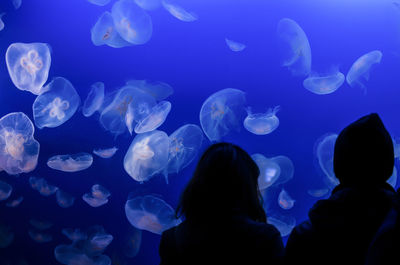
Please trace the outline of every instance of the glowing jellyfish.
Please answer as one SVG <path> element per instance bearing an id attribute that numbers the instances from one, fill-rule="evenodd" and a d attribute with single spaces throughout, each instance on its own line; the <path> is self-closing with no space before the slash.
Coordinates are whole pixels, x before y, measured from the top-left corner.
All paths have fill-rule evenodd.
<path id="1" fill-rule="evenodd" d="M 29 223 L 35 228 L 39 230 L 46 230 L 52 227 L 53 225 L 53 223 L 49 222 L 49 221 L 33 219 L 30 219 Z"/>
<path id="2" fill-rule="evenodd" d="M 343 74 L 338 71 L 334 74 L 323 76 L 314 75 L 309 77 L 303 81 L 303 86 L 308 90 L 316 94 L 321 95 L 329 94 L 335 92 L 344 82 L 345 78 Z"/>
<path id="3" fill-rule="evenodd" d="M 324 196 L 328 194 L 329 193 L 329 189 L 309 189 L 311 190 L 307 190 L 307 193 L 311 196 L 317 198 L 323 197 Z"/>
<path id="4" fill-rule="evenodd" d="M 246 47 L 246 45 L 229 39 L 225 38 L 225 41 L 227 45 L 232 51 L 237 52 L 243 51 Z"/>
<path id="5" fill-rule="evenodd" d="M 326 134 L 317 140 L 315 150 L 315 155 L 318 161 L 318 163 L 325 176 L 324 175 L 324 180 L 330 189 L 334 188 L 339 182 L 334 173 L 333 165 L 334 149 L 335 143 L 338 136 L 337 134 Z"/>
<path id="6" fill-rule="evenodd" d="M 57 203 L 60 207 L 64 208 L 68 208 L 72 206 L 74 204 L 75 198 L 71 195 L 70 194 L 65 192 L 58 189 L 56 193 L 56 197 Z"/>
<path id="7" fill-rule="evenodd" d="M 88 0 L 88 2 L 92 3 L 92 4 L 100 6 L 104 6 L 108 4 L 108 2 L 109 4 L 111 0 Z"/>
<path id="8" fill-rule="evenodd" d="M 22 202 L 24 198 L 25 197 L 22 196 L 18 197 L 18 198 L 11 201 L 7 202 L 6 206 L 12 208 L 18 207 Z"/>
<path id="9" fill-rule="evenodd" d="M 33 240 L 38 243 L 46 243 L 52 241 L 53 238 L 52 235 L 47 233 L 35 231 L 31 229 L 31 230 L 28 231 L 28 233 L 32 240 Z"/>
<path id="10" fill-rule="evenodd" d="M 248 114 L 243 123 L 244 127 L 250 132 L 257 135 L 265 135 L 270 133 L 277 129 L 279 125 L 279 120 L 276 114 L 279 110 L 281 106 L 276 106 L 275 108 L 271 109 L 270 109 L 265 113 L 257 113 L 253 114 L 250 109 L 247 110 Z"/>
<path id="11" fill-rule="evenodd" d="M 387 184 L 388 183 L 394 188 L 396 187 L 397 181 L 397 170 L 395 166 L 394 165 L 392 176 L 387 180 Z"/>
<path id="12" fill-rule="evenodd" d="M 125 210 L 126 216 L 131 225 L 138 229 L 148 231 L 156 234 L 160 234 L 164 231 L 170 228 L 179 224 L 181 220 L 176 219 L 174 211 L 165 201 L 156 197 L 149 195 L 147 195 L 142 197 L 138 197 L 128 200 L 125 205 Z"/>
<path id="13" fill-rule="evenodd" d="M 282 237 L 288 236 L 296 225 L 296 219 L 290 216 L 279 215 L 275 214 L 277 215 L 269 216 L 267 218 L 267 222 L 272 225 L 276 227 L 281 234 Z"/>
<path id="14" fill-rule="evenodd" d="M 79 229 L 65 228 L 63 229 L 62 230 L 62 234 L 63 234 L 69 239 L 73 242 L 82 240 L 86 240 L 87 238 L 87 237 L 86 233 L 83 232 Z"/>
<path id="15" fill-rule="evenodd" d="M 157 101 L 161 101 L 165 99 L 174 93 L 174 91 L 172 87 L 168 84 L 163 82 L 158 81 L 140 80 L 130 80 L 125 83 L 128 85 L 134 87 L 154 97 Z"/>
<path id="16" fill-rule="evenodd" d="M 11 229 L 11 227 L 1 224 L 0 225 L 0 248 L 5 248 L 9 246 L 12 243 L 14 239 L 14 233 Z"/>
<path id="17" fill-rule="evenodd" d="M 294 174 L 294 165 L 290 158 L 289 158 L 285 156 L 277 156 L 270 159 L 273 162 L 279 165 L 280 169 L 280 174 L 276 181 L 272 184 L 275 186 L 286 183 L 287 182 L 293 178 Z"/>
<path id="18" fill-rule="evenodd" d="M 42 43 L 32 43 L 28 44 L 24 43 L 13 43 L 8 48 L 6 54 L 6 62 L 9 74 L 12 81 L 17 88 L 21 90 L 25 90 L 37 95 L 41 94 L 45 89 L 42 87 L 48 78 L 48 74 L 51 62 L 50 51 L 48 44 Z"/>
<path id="19" fill-rule="evenodd" d="M 372 66 L 381 62 L 382 56 L 382 52 L 378 50 L 374 50 L 362 56 L 355 61 L 347 74 L 346 79 L 347 83 L 352 87 L 357 86 L 361 88 L 366 92 L 366 87 L 362 79 L 366 81 L 370 80 L 369 79 L 370 71 Z"/>
<path id="20" fill-rule="evenodd" d="M 129 231 L 124 242 L 124 253 L 127 257 L 131 258 L 135 257 L 138 253 L 140 249 L 142 238 L 142 230 L 137 229 L 132 227 L 132 230 L 134 231 Z"/>
<path id="21" fill-rule="evenodd" d="M 304 76 L 308 75 L 311 71 L 311 50 L 309 42 L 307 37 L 305 33 L 301 27 L 293 20 L 288 18 L 284 18 L 279 21 L 277 31 L 279 43 L 279 47 L 281 48 L 282 58 L 282 66 L 287 67 L 291 71 L 292 75 L 297 76 Z"/>
<path id="22" fill-rule="evenodd" d="M 178 19 L 185 22 L 192 22 L 198 20 L 198 16 L 195 13 L 187 11 L 179 5 L 171 3 L 171 2 L 166 0 L 162 0 L 162 4 L 165 9 L 173 16 Z"/>
<path id="23" fill-rule="evenodd" d="M 12 175 L 29 172 L 35 169 L 37 164 L 40 146 L 39 142 L 35 140 L 33 136 L 34 132 L 34 126 L 30 119 L 22 112 L 14 112 L 3 116 L 0 120 L 0 168 L 4 169 L 7 173 Z"/>
<path id="24" fill-rule="evenodd" d="M 167 117 L 171 109 L 171 103 L 168 101 L 162 101 L 152 108 L 152 109 L 148 116 L 147 116 L 136 124 L 134 131 L 138 134 L 153 131 L 163 124 Z"/>
<path id="25" fill-rule="evenodd" d="M 98 110 L 99 110 L 104 100 L 104 83 L 100 82 L 95 82 L 92 86 L 90 91 L 84 103 L 82 108 L 82 112 L 85 117 L 88 117 L 92 115 Z"/>
<path id="26" fill-rule="evenodd" d="M 161 0 L 135 0 L 135 3 L 142 8 L 142 9 L 151 11 L 156 9 L 160 7 L 161 5 Z"/>
<path id="27" fill-rule="evenodd" d="M 38 191 L 41 195 L 45 196 L 49 196 L 55 193 L 58 189 L 58 187 L 51 185 L 43 178 L 30 177 L 29 180 L 30 183 L 33 189 Z"/>
<path id="28" fill-rule="evenodd" d="M 93 44 L 97 46 L 106 45 L 115 48 L 120 48 L 133 45 L 128 42 L 121 37 L 117 31 L 115 27 L 113 18 L 110 12 L 105 11 L 99 18 L 96 23 L 91 30 L 91 39 Z"/>
<path id="29" fill-rule="evenodd" d="M 102 158 L 111 158 L 117 152 L 118 148 L 116 147 L 111 147 L 113 148 L 101 149 L 97 149 L 93 150 L 93 153 L 98 156 Z"/>
<path id="30" fill-rule="evenodd" d="M 107 203 L 108 202 L 108 198 L 111 194 L 110 193 L 107 189 L 102 186 L 98 184 L 96 184 L 92 186 L 91 191 L 90 193 L 85 193 L 82 197 L 82 199 L 92 207 L 99 207 Z"/>
<path id="31" fill-rule="evenodd" d="M 5 14 L 4 12 L 0 14 L 0 31 L 2 31 L 3 30 L 5 26 L 2 18 Z"/>
<path id="32" fill-rule="evenodd" d="M 113 5 L 112 10 L 112 15 L 114 22 L 115 27 L 118 32 L 123 39 L 130 43 L 137 45 L 144 44 L 149 41 L 152 35 L 152 21 L 150 16 L 142 9 L 136 4 L 134 0 L 119 0 Z"/>
<path id="33" fill-rule="evenodd" d="M 22 0 L 12 0 L 12 3 L 14 7 L 16 10 L 20 8 L 22 4 Z"/>
<path id="34" fill-rule="evenodd" d="M 75 172 L 87 169 L 88 168 L 92 165 L 93 161 L 93 159 L 92 155 L 87 153 L 82 152 L 80 153 L 69 155 L 57 155 L 49 158 L 47 162 L 47 164 L 50 168 L 61 171 L 66 172 Z"/>
<path id="35" fill-rule="evenodd" d="M 245 94 L 243 91 L 236 89 L 228 88 L 219 91 L 211 95 L 203 104 L 200 111 L 200 124 L 205 134 L 209 139 L 211 141 L 219 141 L 224 136 L 228 134 L 231 130 L 239 128 L 240 120 L 243 115 L 245 100 Z"/>
<path id="36" fill-rule="evenodd" d="M 394 152 L 395 158 L 400 158 L 400 141 L 399 141 L 400 139 L 396 138 L 394 138 L 393 141 Z"/>
<path id="37" fill-rule="evenodd" d="M 258 166 L 260 171 L 260 174 L 258 178 L 258 185 L 260 190 L 264 190 L 273 184 L 277 180 L 281 173 L 281 170 L 279 165 L 275 162 L 270 159 L 267 158 L 261 154 L 253 154 L 251 157 L 255 162 Z"/>
<path id="38" fill-rule="evenodd" d="M 48 127 L 51 128 L 59 126 L 64 123 L 72 117 L 80 105 L 80 98 L 75 89 L 69 81 L 62 77 L 56 77 L 45 88 L 46 91 L 37 97 L 33 104 L 33 115 L 35 123 L 38 128 Z"/>
<path id="39" fill-rule="evenodd" d="M 12 192 L 12 186 L 5 182 L 1 181 L 0 182 L 0 201 L 1 201 L 5 200 L 9 198 Z"/>
<path id="40" fill-rule="evenodd" d="M 88 265 L 111 265 L 111 261 L 109 257 L 105 255 L 100 255 L 92 257 L 88 256 L 83 250 L 78 248 L 74 245 L 60 245 L 55 248 L 54 253 L 56 260 L 62 264 L 69 265 L 81 264 Z"/>
<path id="41" fill-rule="evenodd" d="M 99 226 L 98 228 L 97 226 L 92 228 L 94 231 L 90 233 L 89 234 L 85 248 L 85 252 L 91 256 L 96 256 L 101 254 L 108 246 L 113 240 L 114 238 L 112 235 L 105 232 L 103 227 Z"/>
<path id="42" fill-rule="evenodd" d="M 137 135 L 132 142 L 124 158 L 124 170 L 135 180 L 141 182 L 147 181 L 154 175 L 162 171 L 167 166 L 169 150 L 169 140 L 168 135 L 164 132 L 155 130 L 150 132 Z"/>
<path id="43" fill-rule="evenodd" d="M 281 208 L 286 210 L 290 209 L 294 206 L 295 200 L 293 200 L 289 194 L 288 194 L 283 188 L 279 194 L 278 199 L 278 203 Z"/>

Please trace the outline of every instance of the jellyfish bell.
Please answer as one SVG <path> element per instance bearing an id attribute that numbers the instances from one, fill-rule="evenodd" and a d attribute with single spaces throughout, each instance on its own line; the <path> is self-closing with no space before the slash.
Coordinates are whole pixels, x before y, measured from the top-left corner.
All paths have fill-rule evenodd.
<path id="1" fill-rule="evenodd" d="M 174 3 L 173 3 L 169 0 L 162 0 L 162 4 L 165 9 L 173 16 L 178 19 L 185 22 L 192 22 L 198 20 L 198 16 L 194 13 L 186 10 L 182 7 Z"/>
<path id="2" fill-rule="evenodd" d="M 275 186 L 283 184 L 287 182 L 293 178 L 294 174 L 294 165 L 290 158 L 286 156 L 280 155 L 281 156 L 276 156 L 271 158 L 270 160 L 275 163 L 279 165 L 280 169 L 280 174 L 279 176 L 273 184 Z"/>
<path id="3" fill-rule="evenodd" d="M 324 135 L 317 140 L 315 146 L 314 151 L 318 164 L 324 175 L 324 181 L 328 188 L 332 189 L 339 184 L 339 180 L 336 178 L 333 167 L 334 149 L 335 143 L 338 136 L 337 134 L 330 133 Z"/>
<path id="4" fill-rule="evenodd" d="M 108 159 L 109 158 L 113 157 L 116 152 L 117 152 L 118 148 L 117 147 L 113 147 L 111 148 L 101 149 L 97 149 L 93 150 L 93 153 L 98 156 L 102 158 Z"/>
<path id="5" fill-rule="evenodd" d="M 248 110 L 248 114 L 243 123 L 244 127 L 250 132 L 257 135 L 265 135 L 270 133 L 277 129 L 279 125 L 279 120 L 276 114 L 280 109 L 280 105 L 275 107 L 276 108 L 270 109 L 265 113 L 255 113 L 253 114 L 249 108 Z"/>
<path id="6" fill-rule="evenodd" d="M 50 157 L 47 162 L 48 167 L 52 168 L 53 169 L 65 172 L 75 172 L 87 169 L 88 168 L 92 165 L 93 161 L 93 156 L 87 153 L 82 152 L 80 153 L 69 155 L 58 155 Z"/>
<path id="7" fill-rule="evenodd" d="M 56 192 L 56 197 L 57 203 L 60 207 L 64 208 L 68 208 L 72 206 L 73 206 L 75 199 L 73 196 L 68 193 L 64 192 L 59 189 Z"/>
<path id="8" fill-rule="evenodd" d="M 246 45 L 229 39 L 225 38 L 225 41 L 230 50 L 235 51 L 233 52 L 238 52 L 243 51 L 246 47 Z"/>
<path id="9" fill-rule="evenodd" d="M 280 193 L 279 194 L 278 199 L 278 203 L 281 208 L 287 210 L 292 209 L 295 203 L 295 202 L 287 192 L 286 190 L 282 189 Z"/>
<path id="10" fill-rule="evenodd" d="M 104 83 L 100 82 L 95 82 L 91 87 L 91 89 L 84 103 L 82 108 L 82 112 L 85 117 L 89 117 L 95 113 L 99 108 L 100 110 L 102 103 L 103 105 L 104 97 Z"/>
<path id="11" fill-rule="evenodd" d="M 7 202 L 6 206 L 12 208 L 18 207 L 22 202 L 24 198 L 25 197 L 22 196 L 18 197 L 18 198 L 11 201 Z M 1 198 L 1 194 L 0 196 Z"/>
<path id="12" fill-rule="evenodd" d="M 86 240 L 87 238 L 87 237 L 86 233 L 85 233 L 79 229 L 65 228 L 63 229 L 62 230 L 62 234 L 63 234 L 69 239 L 73 242 L 82 240 Z"/>
<path id="13" fill-rule="evenodd" d="M 135 3 L 140 7 L 145 10 L 151 11 L 156 9 L 160 7 L 161 7 L 161 0 L 135 0 Z"/>
<path id="14" fill-rule="evenodd" d="M 308 90 L 315 94 L 321 95 L 330 94 L 334 92 L 340 87 L 341 87 L 345 80 L 345 75 L 338 71 L 336 73 L 327 75 L 311 75 L 303 81 L 303 86 Z"/>
<path id="15" fill-rule="evenodd" d="M 273 184 L 278 178 L 280 176 L 281 170 L 278 164 L 265 157 L 264 155 L 260 154 L 253 154 L 251 157 L 255 162 L 258 166 L 260 171 L 260 174 L 258 178 L 258 185 L 260 190 L 264 190 Z"/>
<path id="16" fill-rule="evenodd" d="M 267 222 L 272 225 L 276 227 L 280 233 L 282 237 L 285 237 L 289 235 L 296 224 L 296 220 L 293 216 L 275 214 L 267 217 Z"/>
<path id="17" fill-rule="evenodd" d="M 130 80 L 126 82 L 126 85 L 134 87 L 152 96 L 155 100 L 160 101 L 164 100 L 168 97 L 174 93 L 174 91 L 172 87 L 168 84 L 163 82 L 158 81 L 142 80 Z"/>
<path id="18" fill-rule="evenodd" d="M 2 31 L 3 30 L 5 26 L 3 20 L 3 16 L 7 13 L 2 12 L 4 13 L 0 13 L 0 31 Z"/>
<path id="19" fill-rule="evenodd" d="M 36 231 L 32 229 L 31 228 L 28 232 L 28 233 L 32 240 L 38 243 L 47 243 L 53 240 L 53 239 L 52 235 L 47 233 Z"/>
<path id="20" fill-rule="evenodd" d="M 152 108 L 151 112 L 147 116 L 137 123 L 134 130 L 138 134 L 152 131 L 156 129 L 163 124 L 167 117 L 171 109 L 171 103 L 168 101 L 162 101 Z"/>

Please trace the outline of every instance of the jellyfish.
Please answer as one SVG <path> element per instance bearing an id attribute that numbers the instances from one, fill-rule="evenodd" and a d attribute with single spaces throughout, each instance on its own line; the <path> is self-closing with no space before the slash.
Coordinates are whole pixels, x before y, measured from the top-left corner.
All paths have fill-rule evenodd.
<path id="1" fill-rule="evenodd" d="M 175 4 L 169 2 L 171 1 L 163 0 L 162 0 L 162 4 L 165 9 L 173 16 L 178 19 L 185 22 L 192 22 L 198 20 L 198 16 L 195 13 L 186 11 L 185 9 L 180 6 L 179 6 Z"/>
<path id="2" fill-rule="evenodd" d="M 87 169 L 88 168 L 92 165 L 93 161 L 93 159 L 92 155 L 87 153 L 82 152 L 80 153 L 69 155 L 59 155 L 53 156 L 48 159 L 47 164 L 50 168 L 61 171 L 66 172 L 75 172 Z"/>
<path id="3" fill-rule="evenodd" d="M 279 45 L 281 49 L 282 57 L 282 66 L 287 67 L 291 72 L 293 76 L 307 76 L 311 71 L 311 50 L 309 42 L 307 37 L 305 33 L 301 27 L 293 20 L 288 18 L 284 18 L 279 21 L 277 30 Z"/>
<path id="4" fill-rule="evenodd" d="M 145 10 L 151 11 L 156 9 L 160 7 L 161 5 L 161 0 L 135 0 L 135 3 L 140 7 Z"/>
<path id="5" fill-rule="evenodd" d="M 289 216 L 274 214 L 276 215 L 268 216 L 267 218 L 267 222 L 277 228 L 283 238 L 289 235 L 296 224 L 296 219 L 290 216 Z"/>
<path id="6" fill-rule="evenodd" d="M 102 227 L 100 231 L 96 232 L 88 237 L 86 246 L 85 247 L 86 253 L 88 253 L 90 257 L 91 256 L 96 256 L 101 254 L 108 246 L 112 241 L 115 238 L 110 234 L 106 233 Z"/>
<path id="7" fill-rule="evenodd" d="M 355 61 L 347 74 L 346 79 L 347 83 L 352 87 L 357 86 L 361 88 L 366 92 L 366 87 L 362 79 L 365 79 L 365 82 L 369 80 L 370 71 L 372 66 L 381 62 L 382 56 L 382 52 L 378 50 L 374 50 L 362 56 Z"/>
<path id="8" fill-rule="evenodd" d="M 87 239 L 87 235 L 79 229 L 65 228 L 62 229 L 62 234 L 63 234 L 69 239 L 73 242 L 82 240 L 86 240 Z"/>
<path id="9" fill-rule="evenodd" d="M 6 206 L 12 208 L 18 207 L 22 202 L 24 198 L 25 197 L 22 196 L 18 197 L 18 198 L 11 201 L 7 202 Z"/>
<path id="10" fill-rule="evenodd" d="M 56 193 L 57 204 L 61 207 L 64 208 L 68 208 L 72 206 L 74 204 L 75 198 L 71 195 L 65 192 L 58 189 Z"/>
<path id="11" fill-rule="evenodd" d="M 248 114 L 243 123 L 244 127 L 250 132 L 257 135 L 265 135 L 270 133 L 274 131 L 279 125 L 279 120 L 276 114 L 279 110 L 281 106 L 276 106 L 275 108 L 271 109 L 270 109 L 265 113 L 257 113 L 253 114 L 250 109 L 247 110 Z"/>
<path id="12" fill-rule="evenodd" d="M 399 141 L 400 139 L 396 138 L 393 139 L 394 154 L 395 158 L 398 158 L 399 160 L 400 156 L 400 141 Z"/>
<path id="13" fill-rule="evenodd" d="M 154 97 L 157 101 L 161 101 L 165 99 L 174 93 L 174 91 L 172 87 L 168 84 L 163 82 L 158 81 L 140 80 L 130 80 L 126 82 L 126 84 L 127 85 L 134 87 Z"/>
<path id="14" fill-rule="evenodd" d="M 2 18 L 6 13 L 4 13 L 4 12 L 0 14 L 0 31 L 2 31 L 3 30 L 5 26 Z"/>
<path id="15" fill-rule="evenodd" d="M 0 201 L 1 201 L 5 200 L 9 198 L 12 192 L 12 186 L 5 182 L 1 181 L 0 182 Z"/>
<path id="16" fill-rule="evenodd" d="M 30 219 L 29 223 L 35 228 L 39 230 L 46 230 L 52 227 L 53 225 L 53 223 L 49 222 L 49 221 L 33 219 Z"/>
<path id="17" fill-rule="evenodd" d="M 115 28 L 123 39 L 128 42 L 132 44 L 137 45 L 144 44 L 149 41 L 152 35 L 152 21 L 150 16 L 142 9 L 136 4 L 134 0 L 118 0 L 113 6 L 111 11 L 115 27 Z"/>
<path id="18" fill-rule="evenodd" d="M 324 182 L 329 186 L 327 187 L 331 189 L 340 184 L 334 173 L 333 165 L 334 149 L 335 143 L 338 136 L 339 135 L 330 133 L 323 136 L 317 140 L 315 150 L 315 155 L 317 158 L 318 163 L 324 174 Z"/>
<path id="19" fill-rule="evenodd" d="M 140 249 L 142 238 L 142 230 L 137 229 L 132 227 L 132 231 L 129 231 L 128 234 L 125 239 L 124 244 L 124 253 L 128 258 L 132 258 L 136 256 L 138 253 Z"/>
<path id="20" fill-rule="evenodd" d="M 8 48 L 6 52 L 6 63 L 10 77 L 14 85 L 19 89 L 24 91 L 28 91 L 36 95 L 43 93 L 46 89 L 42 87 L 47 80 L 51 61 L 49 44 L 41 43 L 13 43 Z"/>
<path id="21" fill-rule="evenodd" d="M 117 31 L 115 27 L 113 18 L 110 12 L 106 11 L 99 18 L 96 23 L 91 30 L 91 37 L 92 43 L 96 46 L 107 45 L 114 48 L 120 48 L 133 45 L 128 42 L 121 37 Z"/>
<path id="22" fill-rule="evenodd" d="M 224 136 L 228 134 L 231 130 L 239 128 L 239 121 L 243 115 L 245 100 L 245 94 L 243 91 L 236 89 L 228 88 L 219 91 L 211 95 L 203 104 L 200 111 L 200 124 L 206 136 L 213 142 L 218 141 Z"/>
<path id="23" fill-rule="evenodd" d="M 235 52 L 239 52 L 244 50 L 246 47 L 246 45 L 229 39 L 225 38 L 225 41 L 227 45 L 230 49 L 231 50 Z"/>
<path id="24" fill-rule="evenodd" d="M 105 255 L 100 255 L 92 257 L 88 256 L 84 251 L 85 250 L 80 249 L 73 245 L 60 245 L 55 248 L 54 253 L 56 260 L 62 264 L 69 265 L 81 264 L 94 265 L 111 265 L 111 261 L 109 257 Z"/>
<path id="25" fill-rule="evenodd" d="M 387 180 L 387 184 L 388 182 L 390 186 L 391 185 L 394 189 L 396 187 L 397 181 L 397 170 L 395 166 L 394 166 L 392 176 Z"/>
<path id="26" fill-rule="evenodd" d="M 254 154 L 251 156 L 259 168 L 260 174 L 258 178 L 258 185 L 260 190 L 264 190 L 273 184 L 279 177 L 281 173 L 281 169 L 279 165 L 275 162 L 261 154 Z"/>
<path id="27" fill-rule="evenodd" d="M 93 150 L 93 153 L 98 156 L 105 159 L 110 158 L 117 152 L 118 148 L 116 147 L 111 147 L 113 148 L 101 149 L 97 149 Z"/>
<path id="28" fill-rule="evenodd" d="M 279 194 L 278 199 L 278 203 L 281 208 L 286 210 L 290 209 L 294 206 L 295 200 L 293 200 L 289 194 L 283 188 Z"/>
<path id="29" fill-rule="evenodd" d="M 32 187 L 36 190 L 42 195 L 47 197 L 55 193 L 58 189 L 58 187 L 48 184 L 48 182 L 43 178 L 35 178 L 33 183 L 33 178 L 31 183 L 31 178 L 30 180 Z"/>
<path id="30" fill-rule="evenodd" d="M 5 248 L 9 246 L 12 243 L 14 239 L 14 233 L 11 229 L 11 227 L 1 224 L 0 225 L 0 248 Z"/>
<path id="31" fill-rule="evenodd" d="M 108 2 L 109 4 L 111 0 L 88 0 L 88 2 L 92 3 L 92 4 L 100 6 L 104 6 L 108 4 Z"/>
<path id="32" fill-rule="evenodd" d="M 318 198 L 322 197 L 328 194 L 329 193 L 329 189 L 323 188 L 321 189 L 311 189 L 307 190 L 307 192 L 309 195 L 313 197 Z"/>
<path id="33" fill-rule="evenodd" d="M 143 182 L 149 180 L 154 175 L 162 171 L 168 165 L 169 141 L 168 135 L 164 132 L 157 130 L 145 133 L 136 136 L 132 142 L 124 158 L 124 169 L 133 179 L 139 182 Z"/>
<path id="34" fill-rule="evenodd" d="M 16 10 L 20 8 L 22 4 L 22 0 L 12 0 L 12 3 L 15 9 Z"/>
<path id="35" fill-rule="evenodd" d="M 82 108 L 82 112 L 85 117 L 88 117 L 92 115 L 98 110 L 99 110 L 104 100 L 104 83 L 100 82 L 95 82 L 92 86 L 90 91 L 84 103 Z"/>
<path id="36" fill-rule="evenodd" d="M 321 95 L 330 94 L 336 91 L 344 82 L 345 78 L 343 74 L 341 72 L 337 71 L 336 73 L 324 76 L 311 76 L 311 75 L 306 79 L 303 82 L 303 86 L 308 90 L 316 94 Z"/>
<path id="37" fill-rule="evenodd" d="M 138 122 L 134 129 L 135 133 L 139 134 L 152 131 L 156 129 L 163 124 L 167 117 L 171 109 L 171 103 L 168 101 L 162 101 L 155 106 L 154 106 L 148 116 L 145 117 L 145 118 Z"/>
<path id="38" fill-rule="evenodd" d="M 161 199 L 150 195 L 145 195 L 147 196 L 133 198 L 127 201 L 125 205 L 125 210 L 126 216 L 131 225 L 138 229 L 148 231 L 156 234 L 160 234 L 164 231 L 170 228 L 179 224 L 181 220 L 176 219 L 174 211 L 171 206 Z"/>
<path id="39" fill-rule="evenodd" d="M 108 201 L 108 197 L 111 195 L 109 191 L 102 186 L 98 184 L 96 184 L 92 186 L 91 191 L 90 193 L 85 193 L 82 197 L 82 199 L 92 207 L 99 207 L 107 203 Z"/>
<path id="40" fill-rule="evenodd" d="M 14 112 L 3 116 L 0 120 L 0 168 L 4 169 L 9 174 L 13 175 L 30 172 L 36 168 L 38 160 L 40 146 L 39 142 L 34 139 L 34 127 L 32 122 L 23 112 Z"/>
<path id="41" fill-rule="evenodd" d="M 287 182 L 293 178 L 294 172 L 294 165 L 290 158 L 281 155 L 274 157 L 270 160 L 279 165 L 280 169 L 280 174 L 276 181 L 272 184 L 275 186 L 283 184 Z"/>
<path id="42" fill-rule="evenodd" d="M 33 240 L 38 243 L 46 243 L 52 241 L 53 238 L 51 234 L 35 231 L 31 229 L 28 232 L 28 233 L 32 240 Z"/>

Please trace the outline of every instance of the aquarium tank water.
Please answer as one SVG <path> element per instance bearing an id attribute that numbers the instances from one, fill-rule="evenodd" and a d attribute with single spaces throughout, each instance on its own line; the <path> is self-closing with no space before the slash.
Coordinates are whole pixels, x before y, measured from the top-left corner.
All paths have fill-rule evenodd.
<path id="1" fill-rule="evenodd" d="M 396 160 L 394 171 L 389 183 L 396 188 L 400 150 L 400 2 L 396 0 L 233 0 L 1 0 L 0 5 L 0 230 L 0 264 L 98 264 L 159 264 L 158 248 L 162 232 L 183 222 L 173 214 L 181 193 L 191 177 L 201 153 L 213 143 L 223 141 L 238 144 L 249 153 L 260 168 L 259 184 L 269 222 L 277 227 L 285 242 L 293 227 L 306 219 L 308 211 L 317 200 L 328 198 L 338 181 L 333 171 L 333 149 L 338 133 L 347 125 L 362 116 L 374 112 L 379 114 L 393 138 Z"/>

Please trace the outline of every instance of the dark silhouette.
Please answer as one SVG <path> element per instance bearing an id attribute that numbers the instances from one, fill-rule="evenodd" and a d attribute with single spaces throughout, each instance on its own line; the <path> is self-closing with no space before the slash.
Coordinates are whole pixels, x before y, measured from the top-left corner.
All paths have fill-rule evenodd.
<path id="1" fill-rule="evenodd" d="M 182 215 L 186 218 L 180 225 L 164 232 L 161 239 L 159 251 L 162 265 L 172 264 L 176 265 L 183 264 L 187 265 L 202 264 L 260 264 L 260 262 L 267 264 L 281 264 L 283 257 L 283 244 L 280 234 L 276 228 L 266 223 L 266 216 L 263 208 L 257 180 L 259 173 L 258 167 L 248 154 L 238 146 L 227 143 L 218 143 L 209 147 L 202 156 L 192 178 L 182 194 L 177 210 L 178 217 Z"/>
<path id="2" fill-rule="evenodd" d="M 309 219 L 294 228 L 287 242 L 285 258 L 285 264 L 350 264 L 354 265 L 364 264 L 370 243 L 392 206 L 395 198 L 395 192 L 391 186 L 386 183 L 392 173 L 394 165 L 394 155 L 392 139 L 377 114 L 370 114 L 352 123 L 341 132 L 336 140 L 334 154 L 334 172 L 340 183 L 332 192 L 330 198 L 318 201 L 309 212 Z"/>

